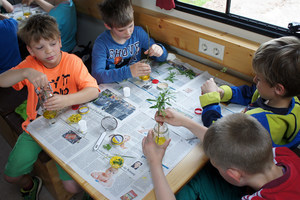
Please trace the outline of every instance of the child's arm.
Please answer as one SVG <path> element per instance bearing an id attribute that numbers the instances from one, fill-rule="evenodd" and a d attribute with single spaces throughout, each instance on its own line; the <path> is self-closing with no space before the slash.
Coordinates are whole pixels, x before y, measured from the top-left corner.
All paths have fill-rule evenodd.
<path id="1" fill-rule="evenodd" d="M 104 40 L 103 38 L 99 36 L 96 40 L 93 47 L 92 54 L 92 76 L 96 79 L 98 84 L 103 83 L 121 82 L 122 81 L 129 78 L 132 78 L 132 75 L 129 66 L 124 66 L 120 68 L 112 69 L 108 69 L 108 70 L 105 68 L 109 68 L 110 63 L 108 62 L 110 52 L 109 51 L 110 41 L 106 40 L 106 36 L 100 35 L 104 37 Z M 105 32 L 101 34 L 106 34 Z M 114 65 L 114 63 L 111 64 Z"/>
<path id="2" fill-rule="evenodd" d="M 9 17 L 0 13 L 0 20 L 9 19 Z M 0 1 L 1 1 L 2 0 L 0 0 Z"/>
<path id="3" fill-rule="evenodd" d="M 38 71 L 31 68 L 25 68 L 21 69 L 15 69 L 9 70 L 0 74 L 0 87 L 10 87 L 19 82 L 25 80 L 23 79 L 28 79 L 34 86 L 36 88 L 40 87 L 44 87 L 48 85 L 48 81 L 47 76 L 43 73 Z"/>
<path id="4" fill-rule="evenodd" d="M 29 5 L 33 2 L 36 2 L 44 11 L 48 13 L 50 10 L 54 8 L 54 5 L 53 5 L 48 2 L 44 0 L 23 0 L 22 3 L 24 3 L 28 5 Z"/>
<path id="5" fill-rule="evenodd" d="M 99 89 L 94 87 L 87 87 L 75 93 L 66 95 L 60 95 L 54 94 L 54 96 L 50 98 L 46 101 L 44 105 L 46 109 L 51 110 L 59 110 L 64 108 L 68 106 L 85 103 L 92 100 L 97 98 L 99 94 Z"/>
<path id="6" fill-rule="evenodd" d="M 174 194 L 171 189 L 164 174 L 162 167 L 162 160 L 165 153 L 166 149 L 170 142 L 170 139 L 160 146 L 155 143 L 153 137 L 153 131 L 149 131 L 148 135 L 144 138 L 142 142 L 143 152 L 147 159 L 149 164 L 153 182 L 155 194 L 157 200 L 174 200 L 175 198 Z"/>
<path id="7" fill-rule="evenodd" d="M 205 82 L 201 87 L 201 89 L 202 95 L 207 93 L 214 92 L 219 92 L 220 94 L 220 98 L 222 99 L 224 95 L 224 90 L 222 88 L 218 87 L 213 78 L 211 78 Z"/>
<path id="8" fill-rule="evenodd" d="M 137 29 L 139 37 L 141 48 L 145 50 L 147 50 L 143 53 L 147 55 L 149 53 L 150 53 L 149 56 L 151 56 L 154 60 L 158 62 L 162 62 L 166 61 L 168 54 L 167 50 L 165 48 L 162 44 L 156 43 L 155 42 L 151 37 L 149 42 L 149 37 L 145 30 L 142 28 L 138 26 L 134 28 Z"/>
<path id="9" fill-rule="evenodd" d="M 188 129 L 196 136 L 197 136 L 202 142 L 207 129 L 207 128 L 199 124 L 193 120 L 176 111 L 172 109 L 168 108 L 169 109 L 164 110 L 166 114 L 165 116 L 160 115 L 159 116 L 158 111 L 155 116 L 155 120 L 158 122 L 165 122 L 174 126 L 182 126 Z"/>
<path id="10" fill-rule="evenodd" d="M 230 86 L 225 85 L 218 87 L 212 78 L 208 80 L 201 86 L 202 94 L 200 97 L 200 103 L 203 109 L 202 115 L 202 119 L 203 123 L 208 128 L 213 122 L 222 117 L 221 111 L 220 102 L 227 102 L 236 103 L 242 105 L 247 105 L 251 103 L 252 97 L 256 89 L 255 85 L 251 86 L 251 87 L 246 85 L 235 87 L 237 86 L 228 87 Z"/>
<path id="11" fill-rule="evenodd" d="M 0 5 L 1 3 L 1 1 L 2 1 L 2 5 L 3 7 L 6 11 L 6 12 L 10 13 L 13 12 L 14 8 L 12 4 L 6 0 L 4 0 L 0 0 Z"/>

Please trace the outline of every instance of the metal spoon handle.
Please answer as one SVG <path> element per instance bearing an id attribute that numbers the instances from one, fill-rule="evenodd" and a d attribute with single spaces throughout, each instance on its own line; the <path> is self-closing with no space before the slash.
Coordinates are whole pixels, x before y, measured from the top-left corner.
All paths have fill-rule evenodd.
<path id="1" fill-rule="evenodd" d="M 106 135 L 106 130 L 105 133 L 104 131 L 98 139 L 96 143 L 93 148 L 95 151 L 99 149 L 100 146 Z"/>

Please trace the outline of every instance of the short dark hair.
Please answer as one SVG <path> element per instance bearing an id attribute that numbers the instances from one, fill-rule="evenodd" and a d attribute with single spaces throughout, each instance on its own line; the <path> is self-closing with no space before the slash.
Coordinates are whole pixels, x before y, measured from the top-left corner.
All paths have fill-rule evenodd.
<path id="1" fill-rule="evenodd" d="M 237 168 L 249 174 L 259 173 L 269 169 L 273 162 L 273 158 L 272 143 L 270 135 L 264 127 L 253 117 L 244 113 L 235 113 L 219 119 L 209 127 L 204 137 L 203 144 L 203 148 L 206 155 L 213 161 L 215 165 L 225 170 L 231 168 Z"/>
<path id="2" fill-rule="evenodd" d="M 38 15 L 33 15 L 27 20 L 22 24 L 18 32 L 19 37 L 23 40 L 25 44 L 29 46 L 31 42 L 31 41 L 38 42 L 42 39 L 42 38 L 47 40 L 51 39 L 55 39 L 60 37 L 60 32 L 56 21 L 55 18 L 48 15 L 42 14 L 36 14 Z"/>
<path id="3" fill-rule="evenodd" d="M 283 95 L 286 97 L 291 97 L 296 96 L 300 94 L 300 41 L 297 37 L 291 36 L 286 36 L 280 38 L 274 39 L 264 43 L 259 47 L 254 56 L 253 61 L 253 69 L 257 72 L 262 74 L 267 82 L 272 87 L 277 84 L 281 84 L 284 86 L 286 93 Z"/>
<path id="4" fill-rule="evenodd" d="M 112 28 L 114 27 L 119 28 L 124 27 L 133 22 L 134 18 L 133 13 L 133 9 L 132 5 L 131 0 L 104 0 L 99 6 L 100 13 L 103 21 L 110 27 Z"/>

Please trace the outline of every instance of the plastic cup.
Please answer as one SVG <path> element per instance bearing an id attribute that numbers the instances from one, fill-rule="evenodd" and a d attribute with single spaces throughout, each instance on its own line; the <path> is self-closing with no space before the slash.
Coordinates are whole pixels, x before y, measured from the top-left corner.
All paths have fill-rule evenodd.
<path id="1" fill-rule="evenodd" d="M 129 97 L 130 95 L 130 88 L 128 87 L 124 87 L 123 90 L 124 97 Z"/>

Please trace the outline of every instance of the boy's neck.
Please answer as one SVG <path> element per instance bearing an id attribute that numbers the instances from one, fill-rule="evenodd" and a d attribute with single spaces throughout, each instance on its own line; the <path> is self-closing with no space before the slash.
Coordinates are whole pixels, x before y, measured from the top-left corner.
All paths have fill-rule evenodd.
<path id="1" fill-rule="evenodd" d="M 110 33 L 114 41 L 119 44 L 123 45 L 127 40 L 128 39 L 120 39 L 114 35 L 112 31 L 110 31 Z"/>
<path id="2" fill-rule="evenodd" d="M 251 187 L 257 191 L 266 184 L 284 175 L 282 166 L 278 166 L 274 164 L 270 170 L 266 170 L 265 173 L 256 174 L 252 175 L 249 175 L 248 183 L 247 185 Z"/>
<path id="3" fill-rule="evenodd" d="M 286 98 L 276 98 L 268 100 L 265 103 L 269 106 L 275 108 L 288 108 L 290 105 L 292 98 L 293 97 L 290 97 Z"/>

